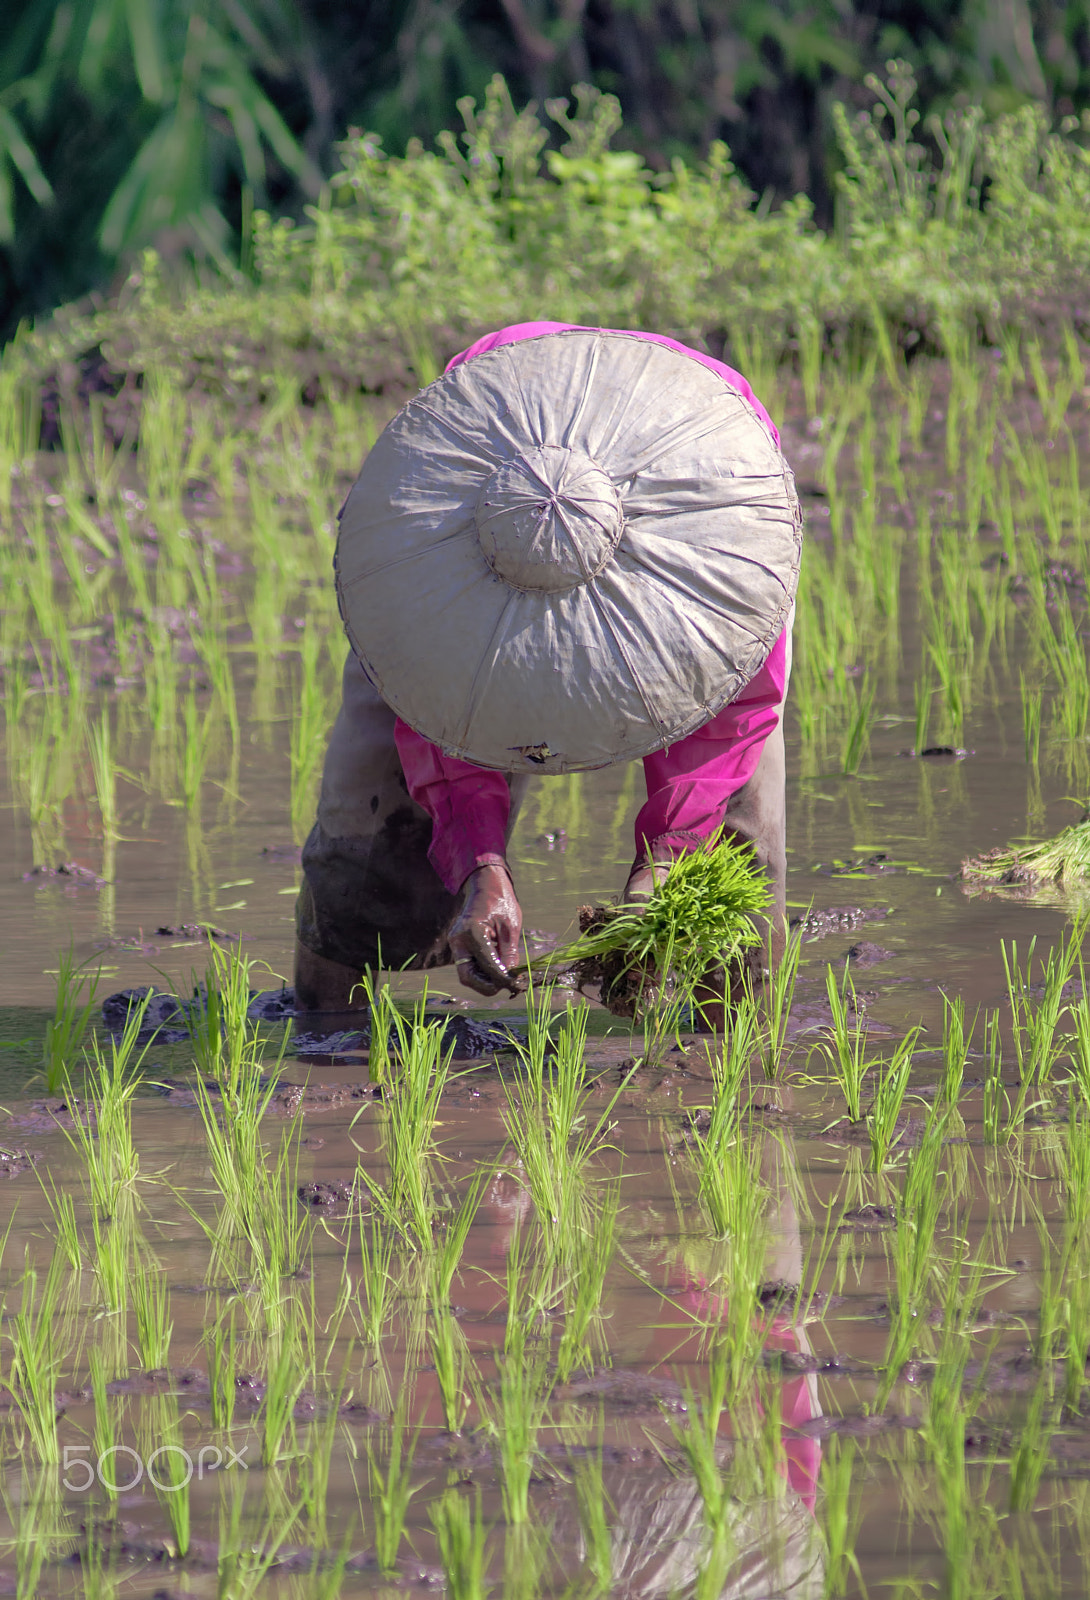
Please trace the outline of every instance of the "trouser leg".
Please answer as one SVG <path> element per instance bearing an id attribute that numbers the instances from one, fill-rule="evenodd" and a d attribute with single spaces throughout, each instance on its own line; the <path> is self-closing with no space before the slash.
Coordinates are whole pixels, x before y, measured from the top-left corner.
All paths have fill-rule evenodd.
<path id="1" fill-rule="evenodd" d="M 316 822 L 302 850 L 304 881 L 295 907 L 298 945 L 323 960 L 360 973 L 366 968 L 418 968 L 446 964 L 450 959 L 444 935 L 461 906 L 461 896 L 448 892 L 427 857 L 432 825 L 429 816 L 411 799 L 394 742 L 395 715 L 368 680 L 352 652 L 344 668 L 341 706 L 327 749 Z M 513 779 L 509 837 L 528 780 Z"/>

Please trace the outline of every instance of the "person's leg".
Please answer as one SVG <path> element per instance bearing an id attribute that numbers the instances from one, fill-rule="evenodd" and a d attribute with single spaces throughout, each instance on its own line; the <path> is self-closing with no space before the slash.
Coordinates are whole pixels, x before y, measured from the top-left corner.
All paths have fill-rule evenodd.
<path id="1" fill-rule="evenodd" d="M 342 702 L 326 755 L 316 823 L 303 849 L 304 880 L 296 905 L 296 1005 L 299 1010 L 327 1014 L 323 1025 L 332 1027 L 334 1017 L 363 1009 L 363 997 L 357 988 L 363 969 L 423 968 L 446 964 L 449 958 L 444 935 L 460 906 L 460 896 L 448 893 L 427 857 L 432 825 L 428 816 L 409 796 L 394 740 L 395 715 L 372 686 L 351 652 L 344 669 Z M 525 779 L 512 784 L 511 827 L 525 790 Z"/>

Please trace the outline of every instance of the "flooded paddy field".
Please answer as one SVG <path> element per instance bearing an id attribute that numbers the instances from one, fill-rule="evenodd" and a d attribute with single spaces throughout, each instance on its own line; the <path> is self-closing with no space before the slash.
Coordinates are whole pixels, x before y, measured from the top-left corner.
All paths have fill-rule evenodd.
<path id="1" fill-rule="evenodd" d="M 1083 1595 L 1090 1542 L 1090 1007 L 1083 993 L 1082 880 L 963 878 L 962 860 L 1078 823 L 1089 790 L 1086 651 L 1088 348 L 1071 328 L 937 361 L 749 375 L 782 429 L 808 514 L 789 715 L 789 898 L 800 964 L 726 1039 L 651 1037 L 561 989 L 534 1005 L 473 1001 L 441 970 L 412 1026 L 422 980 L 396 978 L 404 1036 L 384 1006 L 390 1048 L 300 1049 L 274 1003 L 247 1018 L 249 995 L 289 982 L 293 899 L 344 648 L 329 576 L 335 510 L 385 412 L 365 399 L 231 420 L 160 383 L 142 391 L 138 449 L 108 412 L 71 413 L 64 452 L 31 454 L 32 406 L 9 406 L 2 447 L 4 762 L 0 838 L 0 1074 L 5 1184 L 0 1222 L 0 1589 L 16 1594 L 581 1595 Z M 527 923 L 544 947 L 625 882 L 641 774 L 623 768 L 538 784 L 520 818 L 512 855 Z M 202 983 L 216 998 L 151 1036 L 102 999 L 145 985 L 187 1000 Z"/>

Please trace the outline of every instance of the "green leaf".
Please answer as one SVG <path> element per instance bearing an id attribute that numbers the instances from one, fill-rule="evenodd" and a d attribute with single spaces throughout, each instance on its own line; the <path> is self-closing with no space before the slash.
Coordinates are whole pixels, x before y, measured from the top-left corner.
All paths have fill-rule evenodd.
<path id="1" fill-rule="evenodd" d="M 158 24 L 156 0 L 126 0 L 127 20 L 135 70 L 144 99 L 159 104 L 165 99 L 167 78 Z"/>
<path id="2" fill-rule="evenodd" d="M 5 108 L 0 105 L 0 146 L 20 173 L 28 189 L 39 204 L 45 204 L 53 199 L 53 190 L 41 169 L 36 156 L 14 116 Z"/>

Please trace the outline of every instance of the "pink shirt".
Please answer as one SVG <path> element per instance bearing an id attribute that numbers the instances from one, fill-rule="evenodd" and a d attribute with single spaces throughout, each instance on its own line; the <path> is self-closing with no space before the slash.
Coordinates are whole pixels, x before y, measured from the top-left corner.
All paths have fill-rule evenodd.
<path id="1" fill-rule="evenodd" d="M 678 854 L 694 847 L 721 822 L 727 800 L 753 777 L 765 742 L 778 724 L 786 685 L 786 631 L 775 644 L 766 662 L 740 696 L 694 734 L 643 759 L 648 799 L 635 819 L 636 856 Z M 433 834 L 428 856 L 447 888 L 455 894 L 475 867 L 504 860 L 510 797 L 506 776 L 444 754 L 398 719 L 394 736 L 410 794 L 432 819 Z M 750 402 L 778 445 L 779 433 L 744 378 L 724 363 L 663 336 L 639 332 L 632 336 L 682 352 L 703 363 Z M 486 335 L 450 361 L 447 370 L 506 343 L 580 327 L 553 321 L 517 324 Z"/>

